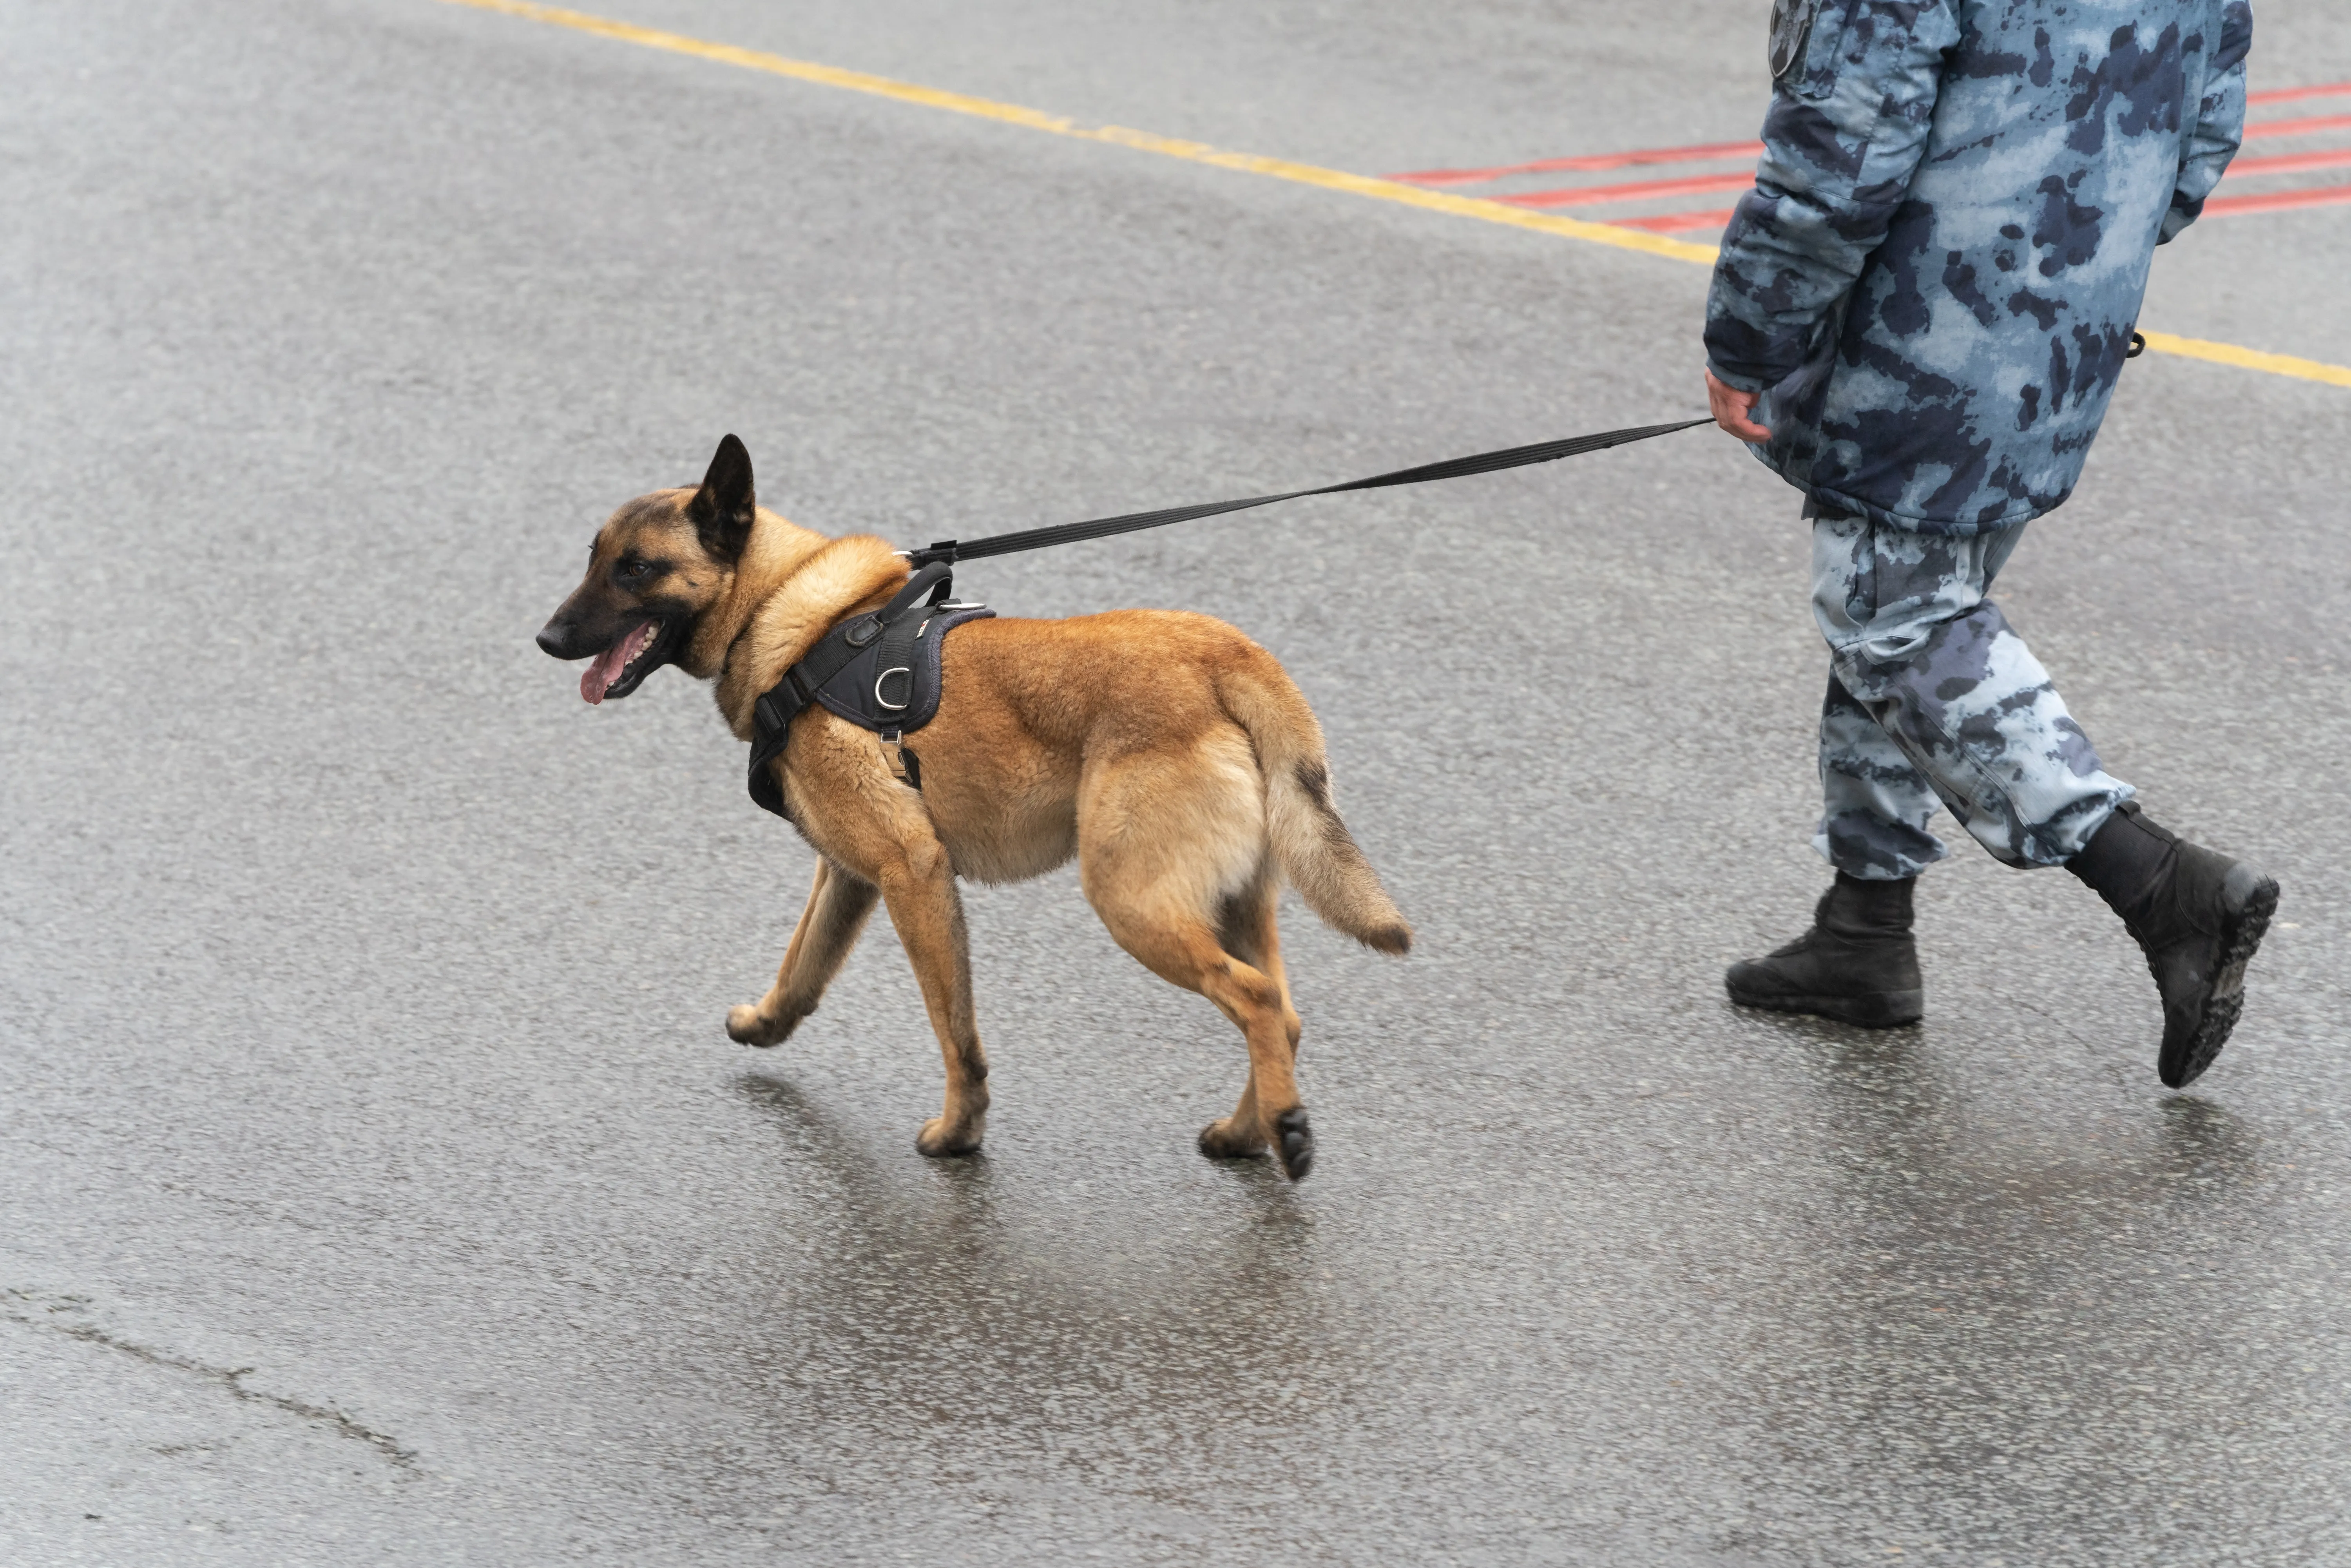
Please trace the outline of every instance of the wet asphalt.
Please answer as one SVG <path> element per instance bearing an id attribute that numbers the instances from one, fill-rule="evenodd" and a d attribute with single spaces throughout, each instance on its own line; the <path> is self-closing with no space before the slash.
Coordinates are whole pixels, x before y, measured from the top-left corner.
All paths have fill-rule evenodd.
<path id="1" fill-rule="evenodd" d="M 1823 676 L 1793 496 L 1713 432 L 1459 486 L 1329 499 L 965 569 L 959 588 L 1019 615 L 1163 604 L 1224 615 L 1282 657 L 1324 718 L 1343 810 L 1421 936 L 1397 964 L 1286 915 L 1320 1158 L 1309 1182 L 1201 1160 L 1191 1140 L 1241 1082 L 1234 1032 L 1116 951 L 1066 873 L 966 894 L 996 1100 L 984 1157 L 927 1163 L 912 1136 L 937 1103 L 937 1057 L 896 940 L 878 921 L 811 1022 L 774 1052 L 733 1046 L 719 1021 L 765 987 L 805 892 L 810 852 L 742 797 L 740 750 L 680 674 L 592 712 L 529 640 L 618 500 L 696 476 L 726 430 L 749 443 L 765 501 L 810 526 L 909 542 L 1346 477 L 1465 451 L 1695 413 L 1705 270 L 789 81 L 432 0 L 8 0 L 0 6 L 0 529 L 10 675 L 0 706 L 0 1559 L 23 1563 L 1197 1562 L 1757 1564 L 2351 1563 L 2351 1073 L 2346 1035 L 2351 392 L 2175 359 L 2133 365 L 2079 495 L 2019 550 L 2000 595 L 2105 754 L 2163 821 L 2269 866 L 2287 890 L 2235 1043 L 2189 1093 L 2156 1083 L 2154 995 L 2120 927 L 2073 878 L 2003 871 L 1962 840 L 1919 893 L 1928 1019 L 1884 1035 L 1729 1009 L 1719 967 L 1792 933 L 1818 891 L 1811 729 Z M 1156 6 L 631 0 L 631 22 L 1362 173 L 1751 135 L 1763 91 L 1756 4 Z M 2146 326 L 2351 364 L 2350 207 L 2210 225 L 2161 258 Z M 2256 86 L 2351 78 L 2351 23 L 2324 0 L 2266 0 Z"/>

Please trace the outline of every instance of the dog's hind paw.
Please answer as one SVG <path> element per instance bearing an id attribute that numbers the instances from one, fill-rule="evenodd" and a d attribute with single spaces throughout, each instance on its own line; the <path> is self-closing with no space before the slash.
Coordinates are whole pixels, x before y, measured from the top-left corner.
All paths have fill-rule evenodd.
<path id="1" fill-rule="evenodd" d="M 1297 1106 L 1281 1113 L 1274 1120 L 1280 1160 L 1286 1174 L 1291 1181 L 1303 1180 L 1311 1170 L 1314 1150 L 1313 1137 L 1304 1107 Z"/>
<path id="2" fill-rule="evenodd" d="M 1262 1156 L 1268 1151 L 1264 1137 L 1253 1128 L 1237 1131 L 1232 1117 L 1225 1117 L 1203 1127 L 1198 1136 L 1197 1145 L 1202 1155 L 1213 1159 L 1244 1159 Z"/>
<path id="3" fill-rule="evenodd" d="M 768 1048 L 781 1043 L 790 1036 L 799 1021 L 797 1018 L 778 1020 L 765 1018 L 758 1007 L 747 1004 L 731 1007 L 726 1020 L 726 1030 L 729 1037 L 739 1043 L 758 1048 Z"/>

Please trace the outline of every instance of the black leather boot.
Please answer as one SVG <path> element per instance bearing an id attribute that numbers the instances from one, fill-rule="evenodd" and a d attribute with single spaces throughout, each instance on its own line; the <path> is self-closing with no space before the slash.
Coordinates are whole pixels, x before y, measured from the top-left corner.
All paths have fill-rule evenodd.
<path id="1" fill-rule="evenodd" d="M 2142 949 L 2161 997 L 2165 1024 L 2158 1064 L 2158 1076 L 2168 1088 L 2182 1088 L 2202 1073 L 2224 1046 L 2241 1011 L 2244 969 L 2262 941 L 2279 899 L 2279 884 L 2258 868 L 2181 840 L 2145 817 L 2135 802 L 2120 807 L 2066 866 L 2116 911 Z"/>
<path id="2" fill-rule="evenodd" d="M 1870 882 L 1840 873 L 1818 904 L 1812 930 L 1764 957 L 1732 964 L 1725 977 L 1730 999 L 1742 1006 L 1812 1014 L 1873 1029 L 1916 1023 L 1923 1012 L 1923 988 L 1912 931 L 1914 879 Z"/>

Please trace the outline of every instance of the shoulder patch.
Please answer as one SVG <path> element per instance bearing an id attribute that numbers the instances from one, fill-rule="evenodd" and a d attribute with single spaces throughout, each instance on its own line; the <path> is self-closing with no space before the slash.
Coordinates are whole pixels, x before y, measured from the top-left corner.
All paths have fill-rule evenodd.
<path id="1" fill-rule="evenodd" d="M 1774 85 L 1783 85 L 1802 68 L 1820 0 L 1774 0 L 1769 39 L 1769 62 Z"/>

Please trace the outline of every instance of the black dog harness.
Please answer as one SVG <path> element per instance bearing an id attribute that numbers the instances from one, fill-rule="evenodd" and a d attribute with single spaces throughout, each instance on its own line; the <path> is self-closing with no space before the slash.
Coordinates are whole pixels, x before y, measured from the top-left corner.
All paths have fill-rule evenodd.
<path id="1" fill-rule="evenodd" d="M 812 702 L 879 736 L 893 775 L 917 789 L 921 787 L 919 759 L 903 745 L 903 737 L 923 727 L 935 716 L 942 693 L 941 647 L 947 632 L 967 622 L 994 616 L 983 605 L 952 602 L 952 568 L 936 562 L 919 569 L 883 609 L 852 618 L 830 631 L 756 703 L 747 790 L 756 803 L 774 814 L 787 816 L 782 794 L 768 765 L 786 749 L 791 721 Z"/>

